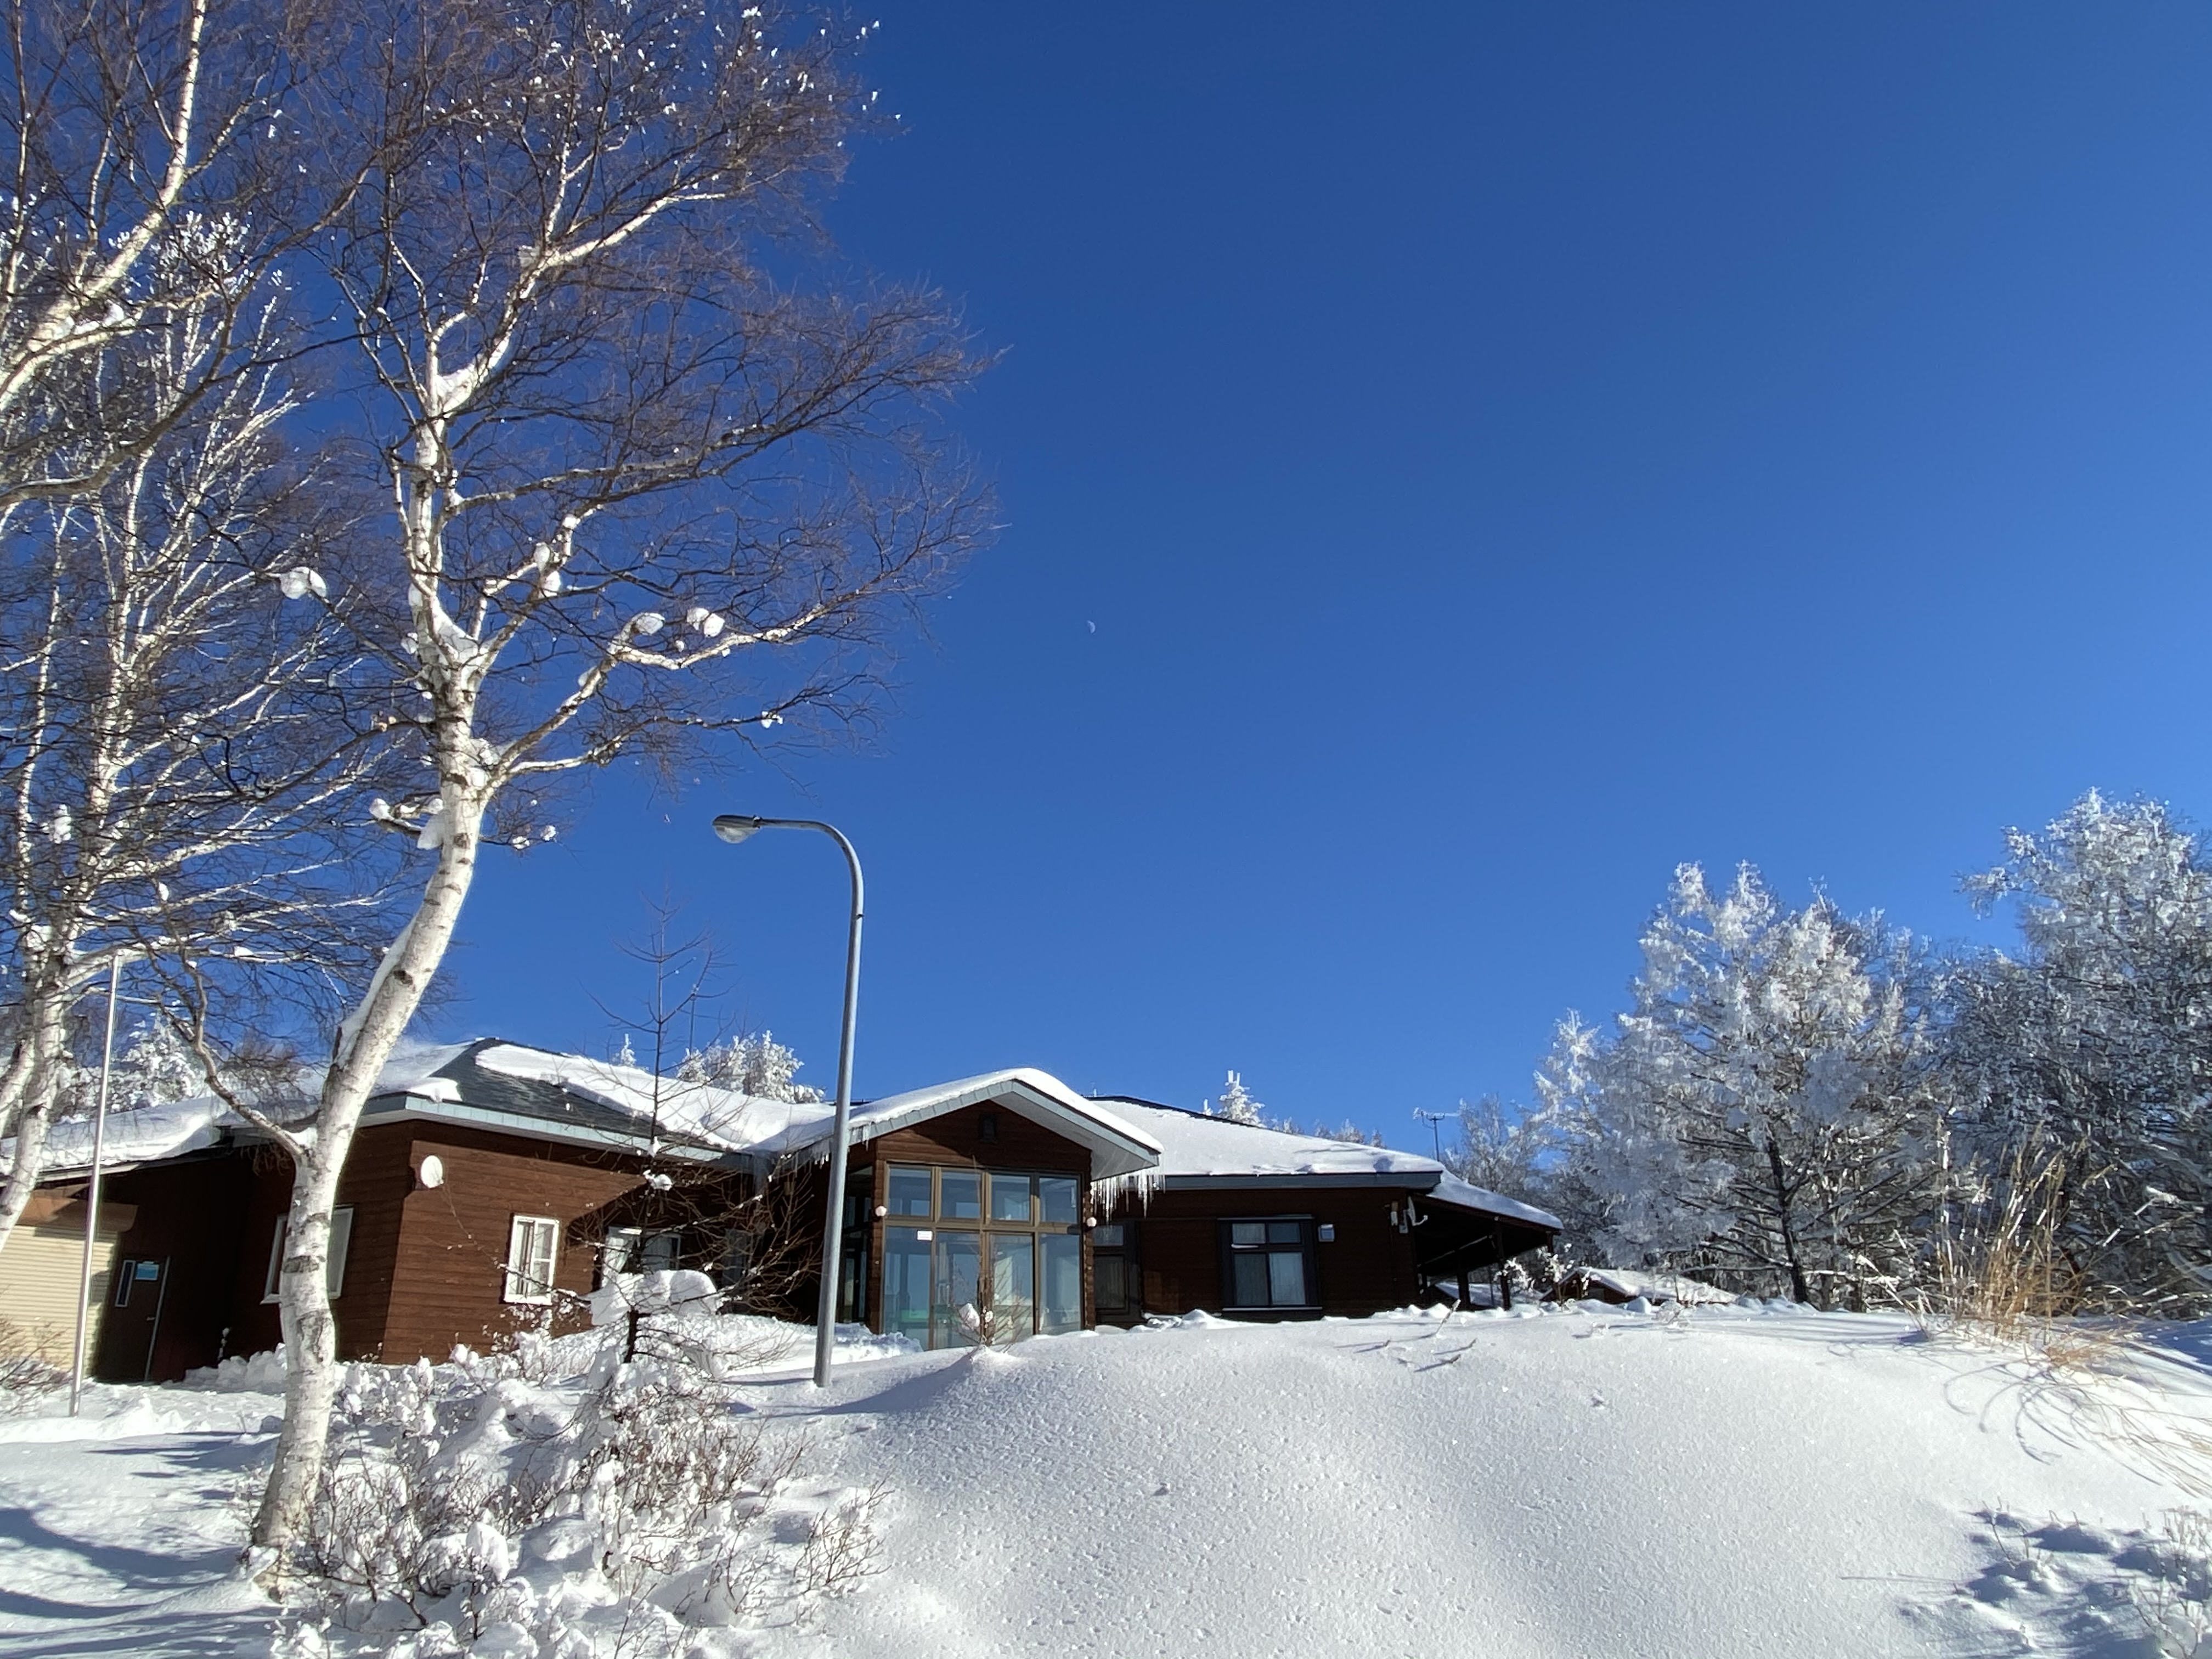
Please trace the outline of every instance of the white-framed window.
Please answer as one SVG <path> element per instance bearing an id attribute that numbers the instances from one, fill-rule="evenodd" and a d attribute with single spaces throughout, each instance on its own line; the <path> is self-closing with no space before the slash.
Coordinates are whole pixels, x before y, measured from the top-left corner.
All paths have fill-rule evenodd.
<path id="1" fill-rule="evenodd" d="M 549 1304 L 551 1301 L 560 1228 L 559 1221 L 552 1218 L 518 1214 L 512 1220 L 502 1300 L 509 1304 Z"/>
<path id="2" fill-rule="evenodd" d="M 337 1206 L 332 1211 L 325 1274 L 326 1298 L 336 1301 L 343 1293 L 354 1211 L 352 1206 Z M 273 1237 L 264 1282 L 264 1304 L 274 1304 L 279 1300 L 279 1288 L 289 1218 L 289 1210 L 278 1218 Z"/>

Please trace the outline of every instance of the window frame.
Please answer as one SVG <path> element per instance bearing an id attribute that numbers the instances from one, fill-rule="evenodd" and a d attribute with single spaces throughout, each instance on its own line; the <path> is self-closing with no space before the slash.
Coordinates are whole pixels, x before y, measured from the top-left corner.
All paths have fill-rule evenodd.
<path id="1" fill-rule="evenodd" d="M 502 1271 L 501 1299 L 503 1304 L 523 1306 L 550 1306 L 555 1300 L 562 1229 L 559 1218 L 517 1212 L 511 1215 L 508 1247 Z M 538 1254 L 532 1247 L 526 1256 L 518 1256 L 526 1241 L 534 1241 L 541 1226 L 550 1233 L 545 1254 L 543 1280 L 537 1279 L 532 1272 Z M 535 1282 L 542 1284 L 542 1291 L 527 1291 L 519 1287 Z"/>
<path id="2" fill-rule="evenodd" d="M 995 1280 L 998 1270 L 991 1237 L 1030 1239 L 1030 1285 L 1028 1329 L 994 1339 L 1004 1343 L 1058 1332 L 1046 1328 L 1046 1237 L 1067 1237 L 1078 1240 L 1079 1299 L 1073 1330 L 1087 1327 L 1090 1242 L 1081 1221 L 1089 1183 L 1085 1173 L 1064 1169 L 994 1168 L 979 1160 L 933 1163 L 884 1159 L 884 1214 L 877 1219 L 884 1228 L 884 1273 L 895 1246 L 927 1249 L 928 1322 L 924 1340 L 931 1348 L 969 1346 L 949 1321 L 939 1292 L 953 1241 L 973 1239 L 978 1266 L 978 1290 Z M 892 1181 L 926 1173 L 928 1177 L 928 1212 L 901 1211 L 892 1205 Z M 1073 1185 L 1074 1220 L 1048 1221 L 1042 1180 L 1067 1181 Z M 975 1181 L 975 1215 L 952 1215 L 946 1212 L 945 1176 Z M 1000 1197 L 994 1182 L 1025 1183 L 1024 1218 L 999 1217 Z M 890 1291 L 884 1289 L 878 1304 L 887 1325 L 893 1316 Z"/>
<path id="3" fill-rule="evenodd" d="M 1106 1317 L 1108 1305 L 1098 1293 L 1099 1266 L 1102 1258 L 1120 1262 L 1122 1270 L 1123 1297 L 1111 1307 L 1116 1317 L 1141 1317 L 1144 1312 L 1139 1242 L 1139 1223 L 1127 1217 L 1103 1223 L 1085 1234 L 1085 1245 L 1088 1255 L 1094 1320 Z M 1115 1229 L 1120 1235 L 1114 1243 L 1103 1243 L 1099 1236 Z"/>
<path id="4" fill-rule="evenodd" d="M 1225 1317 L 1241 1314 L 1285 1317 L 1320 1314 L 1322 1309 L 1316 1238 L 1316 1220 L 1311 1214 L 1228 1215 L 1218 1218 L 1220 1269 L 1221 1311 Z M 1303 1288 L 1307 1300 L 1292 1304 L 1271 1301 L 1256 1304 L 1236 1300 L 1236 1262 L 1239 1257 L 1257 1256 L 1263 1260 L 1273 1255 L 1288 1253 L 1281 1243 L 1265 1240 L 1253 1246 L 1236 1243 L 1233 1230 L 1238 1225 L 1295 1224 L 1299 1229 L 1297 1249 L 1302 1258 Z"/>
<path id="5" fill-rule="evenodd" d="M 349 1205 L 332 1206 L 330 1242 L 325 1269 L 325 1300 L 333 1303 L 343 1297 L 356 1206 Z M 265 1276 L 262 1304 L 269 1305 L 279 1303 L 283 1249 L 288 1239 L 290 1210 L 289 1206 L 278 1215 Z"/>

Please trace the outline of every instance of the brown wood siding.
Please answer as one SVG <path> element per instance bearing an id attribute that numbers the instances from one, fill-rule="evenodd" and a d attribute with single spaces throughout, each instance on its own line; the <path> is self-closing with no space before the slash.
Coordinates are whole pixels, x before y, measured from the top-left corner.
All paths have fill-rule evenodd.
<path id="1" fill-rule="evenodd" d="M 252 1177 L 243 1158 L 230 1155 L 122 1171 L 103 1181 L 103 1217 L 126 1207 L 133 1213 L 118 1243 L 117 1259 L 163 1261 L 167 1283 L 143 1295 L 135 1285 L 129 1306 L 106 1308 L 93 1374 L 111 1381 L 174 1381 L 188 1370 L 215 1364 L 233 1318 L 234 1286 Z"/>
<path id="2" fill-rule="evenodd" d="M 510 1223 L 516 1213 L 551 1216 L 562 1224 L 562 1243 L 556 1259 L 556 1289 L 585 1295 L 595 1286 L 599 1212 L 643 1185 L 641 1160 L 623 1155 L 434 1122 L 410 1121 L 368 1126 L 358 1133 L 340 1179 L 337 1202 L 355 1211 L 345 1277 L 334 1306 L 341 1358 L 406 1363 L 425 1357 L 442 1362 L 458 1343 L 481 1349 L 544 1316 L 538 1307 L 509 1305 L 501 1299 Z M 231 1280 L 228 1352 L 266 1351 L 282 1340 L 277 1308 L 262 1299 L 277 1224 L 291 1202 L 290 1160 L 270 1148 L 256 1148 L 239 1158 L 247 1171 L 240 1247 Z M 434 1151 L 446 1164 L 447 1180 L 438 1189 L 420 1188 L 415 1174 L 422 1157 Z M 563 1327 L 579 1322 L 568 1310 Z"/>
<path id="3" fill-rule="evenodd" d="M 501 1299 L 511 1223 L 517 1214 L 552 1217 L 562 1224 L 554 1278 L 556 1291 L 586 1296 L 596 1286 L 601 1212 L 644 1184 L 642 1165 L 636 1158 L 438 1123 L 417 1122 L 392 1127 L 409 1135 L 399 1157 L 408 1188 L 390 1279 L 395 1289 L 380 1333 L 380 1357 L 386 1364 L 446 1358 L 457 1344 L 483 1349 L 545 1316 L 543 1307 L 508 1304 Z M 445 1164 L 445 1182 L 436 1188 L 422 1188 L 413 1176 L 422 1158 L 434 1152 Z M 559 1321 L 562 1329 L 581 1323 L 572 1310 Z"/>
<path id="4" fill-rule="evenodd" d="M 1281 1188 L 1158 1190 L 1143 1206 L 1125 1203 L 1116 1215 L 1138 1221 L 1136 1261 L 1144 1313 L 1175 1315 L 1200 1310 L 1218 1314 L 1222 1308 L 1220 1222 L 1235 1217 L 1303 1216 L 1335 1229 L 1334 1238 L 1313 1248 L 1320 1304 L 1327 1316 L 1361 1316 L 1409 1303 L 1416 1293 L 1415 1260 L 1409 1235 L 1400 1233 L 1389 1222 L 1388 1207 L 1404 1194 L 1389 1188 Z"/>

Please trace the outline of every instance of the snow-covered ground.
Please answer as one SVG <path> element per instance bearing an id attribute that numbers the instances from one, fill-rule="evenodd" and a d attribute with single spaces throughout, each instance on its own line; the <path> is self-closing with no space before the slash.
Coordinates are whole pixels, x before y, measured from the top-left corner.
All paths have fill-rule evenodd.
<path id="1" fill-rule="evenodd" d="M 1037 1340 L 1012 1350 L 852 1358 L 824 1395 L 788 1367 L 747 1382 L 743 1397 L 772 1422 L 810 1437 L 809 1483 L 882 1487 L 880 1571 L 804 1628 L 708 1633 L 699 1653 L 1373 1655 L 1569 1656 L 2065 1653 L 2107 1659 L 2191 1653 L 2205 1611 L 2207 1533 L 2179 1511 L 2207 1509 L 2191 1437 L 2212 1431 L 2212 1338 L 2185 1329 L 2159 1351 L 2114 1353 L 2084 1382 L 1890 1319 L 1751 1307 L 1634 1311 L 1589 1305 L 1564 1311 L 1401 1316 L 1272 1328 L 1192 1318 L 1163 1328 Z M 185 1389 L 100 1389 L 76 1438 L 51 1419 L 0 1419 L 0 1655 L 210 1654 L 265 1650 L 272 1614 L 225 1582 L 274 1395 Z"/>

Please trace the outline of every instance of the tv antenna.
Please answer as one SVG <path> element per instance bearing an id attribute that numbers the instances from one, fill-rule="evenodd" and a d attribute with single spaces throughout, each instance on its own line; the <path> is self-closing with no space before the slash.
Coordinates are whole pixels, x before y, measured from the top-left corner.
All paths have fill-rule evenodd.
<path id="1" fill-rule="evenodd" d="M 1416 1108 L 1412 1114 L 1417 1120 L 1429 1122 L 1432 1131 L 1432 1143 L 1435 1148 L 1437 1161 L 1442 1163 L 1439 1124 L 1455 1115 L 1449 1112 L 1425 1110 Z"/>

